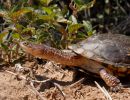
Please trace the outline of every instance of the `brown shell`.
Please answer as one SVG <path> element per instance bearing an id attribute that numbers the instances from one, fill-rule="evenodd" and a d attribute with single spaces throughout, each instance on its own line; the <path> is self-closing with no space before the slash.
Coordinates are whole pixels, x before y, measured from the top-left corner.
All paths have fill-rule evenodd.
<path id="1" fill-rule="evenodd" d="M 125 67 L 130 68 L 130 37 L 124 35 L 118 34 L 98 34 L 94 35 L 85 40 L 82 41 L 76 44 L 74 44 L 70 46 L 69 45 L 69 50 L 70 49 L 77 53 L 78 54 L 80 54 L 85 57 L 102 63 L 111 65 L 115 67 Z"/>

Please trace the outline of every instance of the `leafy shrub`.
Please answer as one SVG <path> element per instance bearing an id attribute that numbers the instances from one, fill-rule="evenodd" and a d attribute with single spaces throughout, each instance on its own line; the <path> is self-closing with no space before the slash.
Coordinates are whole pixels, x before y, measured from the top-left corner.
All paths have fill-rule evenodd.
<path id="1" fill-rule="evenodd" d="M 113 27 L 115 27 L 119 21 L 125 18 L 129 13 L 129 9 L 128 11 L 129 6 L 129 2 L 126 0 L 115 0 L 111 1 L 107 0 L 98 0 L 100 1 L 92 0 L 15 0 L 17 1 L 6 0 L 9 2 L 1 2 L 0 19 L 1 20 L 0 25 L 0 41 L 1 47 L 8 56 L 9 58 L 10 53 L 8 52 L 12 52 L 17 55 L 19 50 L 18 49 L 18 43 L 21 41 L 28 41 L 38 43 L 45 43 L 51 46 L 58 48 L 67 48 L 68 44 L 74 43 L 88 37 L 97 32 L 106 32 Z M 125 5 L 127 6 L 122 6 Z"/>

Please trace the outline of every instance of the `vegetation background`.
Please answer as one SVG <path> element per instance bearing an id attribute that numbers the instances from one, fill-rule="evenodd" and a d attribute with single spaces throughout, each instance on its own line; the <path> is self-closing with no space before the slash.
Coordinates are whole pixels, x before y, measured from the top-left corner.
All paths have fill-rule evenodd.
<path id="1" fill-rule="evenodd" d="M 119 33 L 129 35 L 130 20 L 129 16 L 130 12 L 130 1 L 128 0 L 0 0 L 0 43 L 1 53 L 2 55 L 1 60 L 5 59 L 6 57 L 7 61 L 5 62 L 14 62 L 19 57 L 18 55 L 22 56 L 19 47 L 18 43 L 21 41 L 28 41 L 36 43 L 44 43 L 51 46 L 62 49 L 67 48 L 68 45 L 84 39 L 93 34 L 100 33 L 106 33 L 110 32 L 115 33 Z"/>
<path id="2" fill-rule="evenodd" d="M 61 49 L 65 49 L 71 44 L 85 39 L 94 34 L 99 34 L 110 33 L 114 34 L 117 33 L 121 34 L 130 35 L 130 0 L 0 0 L 0 92 L 0 100 L 39 100 L 44 97 L 46 98 L 41 100 L 113 100 L 130 100 L 130 78 L 128 77 L 124 78 L 120 81 L 123 83 L 123 91 L 114 93 L 110 91 L 103 81 L 88 74 L 84 73 L 84 71 L 71 68 L 67 68 L 63 69 L 61 65 L 50 62 L 52 61 L 38 60 L 24 53 L 19 46 L 19 42 L 24 41 L 40 44 L 45 44 L 55 48 Z M 103 89 L 105 92 L 101 93 Z M 100 86 L 102 90 L 98 87 Z"/>

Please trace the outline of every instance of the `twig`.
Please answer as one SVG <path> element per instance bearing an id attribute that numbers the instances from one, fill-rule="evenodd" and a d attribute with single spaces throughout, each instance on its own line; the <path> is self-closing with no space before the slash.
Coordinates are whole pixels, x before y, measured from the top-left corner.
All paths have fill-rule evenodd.
<path id="1" fill-rule="evenodd" d="M 63 90 L 61 86 L 58 84 L 54 82 L 53 84 L 54 84 L 61 93 L 64 98 L 64 100 L 65 100 L 65 98 L 66 94 L 61 90 Z"/>
<path id="2" fill-rule="evenodd" d="M 36 89 L 33 84 L 34 83 L 30 81 L 30 86 L 31 86 L 33 91 L 39 96 L 41 100 L 46 100 L 48 99 L 42 96 L 41 95 Z"/>
<path id="3" fill-rule="evenodd" d="M 83 82 L 85 78 L 83 78 L 70 85 L 70 87 L 73 87 L 78 84 Z"/>
<path id="4" fill-rule="evenodd" d="M 33 82 L 42 83 L 44 83 L 48 81 L 51 81 L 53 79 L 47 79 L 42 81 L 34 80 L 27 80 L 27 78 L 21 75 L 19 75 L 19 78 L 24 80 L 29 81 L 31 87 L 32 87 L 31 91 L 32 90 L 39 96 L 41 100 L 47 100 L 47 99 L 41 96 L 41 95 L 36 89 L 33 84 Z M 60 85 L 54 82 L 52 82 L 61 93 L 64 98 L 64 100 L 65 100 L 65 98 L 66 94 L 62 91 L 62 89 Z M 13 75 L 17 76 L 19 74 L 14 73 L 10 71 L 8 71 L 7 70 L 5 71 Z M 77 85 L 77 82 L 76 83 Z M 29 88 L 29 87 L 28 86 L 28 88 Z"/>
<path id="5" fill-rule="evenodd" d="M 35 80 L 31 80 L 32 82 L 43 83 L 48 82 L 46 81 L 51 81 L 53 79 L 48 79 L 41 81 Z M 13 75 L 17 76 L 19 74 L 13 73 L 15 72 L 7 71 L 7 70 L 5 71 Z M 27 78 L 21 75 L 19 75 L 19 78 L 26 80 L 27 80 Z"/>
<path id="6" fill-rule="evenodd" d="M 48 100 L 46 98 L 41 96 L 41 95 L 35 88 L 33 84 L 33 82 L 39 82 L 41 81 L 30 80 L 27 80 L 27 78 L 21 75 L 19 75 L 19 79 L 20 78 L 24 80 L 29 81 L 31 87 L 32 87 L 31 91 L 32 90 L 39 96 L 41 100 Z M 5 71 L 13 75 L 17 76 L 19 74 L 14 73 L 10 71 L 6 71 L 8 70 Z M 43 82 L 42 80 L 41 83 L 42 82 Z"/>
<path id="7" fill-rule="evenodd" d="M 41 81 L 35 80 L 31 80 L 32 82 L 41 83 L 45 83 L 52 80 L 53 79 L 48 79 Z"/>
<path id="8" fill-rule="evenodd" d="M 13 75 L 17 76 L 19 74 L 14 73 L 10 71 L 4 70 L 7 72 Z M 27 80 L 26 77 L 25 77 L 21 75 L 18 77 L 24 80 Z"/>
<path id="9" fill-rule="evenodd" d="M 108 100 L 112 100 L 111 96 L 109 94 L 105 88 L 103 86 L 103 88 L 95 81 L 94 81 L 97 87 L 100 89 L 107 99 Z"/>
<path id="10" fill-rule="evenodd" d="M 109 99 L 109 100 L 113 100 L 112 99 L 110 95 L 105 88 L 104 86 L 103 89 L 106 93 Z"/>

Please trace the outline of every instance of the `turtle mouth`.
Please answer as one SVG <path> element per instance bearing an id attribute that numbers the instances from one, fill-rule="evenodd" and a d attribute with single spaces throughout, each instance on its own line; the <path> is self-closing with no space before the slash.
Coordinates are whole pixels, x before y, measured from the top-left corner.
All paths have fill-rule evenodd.
<path id="1" fill-rule="evenodd" d="M 19 44 L 21 48 L 22 47 L 24 46 L 24 42 L 20 42 Z"/>

